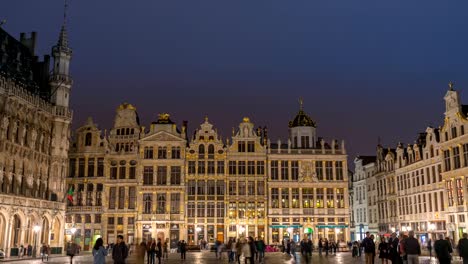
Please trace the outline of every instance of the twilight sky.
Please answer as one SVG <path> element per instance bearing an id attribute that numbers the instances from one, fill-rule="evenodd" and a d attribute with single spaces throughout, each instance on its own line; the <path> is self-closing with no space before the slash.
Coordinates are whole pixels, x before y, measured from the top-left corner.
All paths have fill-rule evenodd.
<path id="1" fill-rule="evenodd" d="M 298 112 L 298 98 L 303 96 L 305 109 L 318 124 L 318 134 L 326 139 L 345 139 L 351 160 L 356 155 L 374 155 L 378 136 L 383 143 L 394 148 L 397 142 L 411 143 L 428 125 L 437 126 L 442 125 L 444 107 L 443 98 L 449 81 L 453 80 L 464 102 L 468 104 L 468 33 L 468 1 L 412 0 L 332 0 L 236 0 L 141 0 L 135 1 L 113 0 L 69 0 L 68 29 L 70 45 L 73 49 L 72 72 L 74 83 L 71 100 L 74 111 L 74 128 L 81 126 L 89 115 L 103 128 L 111 128 L 116 107 L 123 102 L 134 103 L 145 126 L 157 118 L 157 113 L 168 112 L 177 124 L 188 119 L 190 131 L 199 126 L 206 114 L 224 136 L 230 135 L 232 129 L 247 115 L 257 125 L 268 126 L 272 141 L 287 138 L 288 121 Z M 63 0 L 38 1 L 16 0 L 3 2 L 0 6 L 0 20 L 8 19 L 3 28 L 17 38 L 20 32 L 38 31 L 38 54 L 50 53 L 50 47 L 56 43 L 63 18 Z"/>

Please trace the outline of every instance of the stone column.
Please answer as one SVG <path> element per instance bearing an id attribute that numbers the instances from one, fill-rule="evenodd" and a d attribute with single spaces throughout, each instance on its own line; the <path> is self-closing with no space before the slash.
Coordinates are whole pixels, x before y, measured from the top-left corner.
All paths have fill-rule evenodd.
<path id="1" fill-rule="evenodd" d="M 332 180 L 335 181 L 337 179 L 336 172 L 336 162 L 334 159 L 332 162 L 332 176 L 333 174 L 332 178 L 333 176 Z"/>
<path id="2" fill-rule="evenodd" d="M 10 218 L 10 219 L 5 222 L 6 226 L 4 239 L 5 243 L 5 250 L 6 257 L 8 257 L 10 256 L 11 242 L 11 237 L 13 225 L 13 217 Z"/>

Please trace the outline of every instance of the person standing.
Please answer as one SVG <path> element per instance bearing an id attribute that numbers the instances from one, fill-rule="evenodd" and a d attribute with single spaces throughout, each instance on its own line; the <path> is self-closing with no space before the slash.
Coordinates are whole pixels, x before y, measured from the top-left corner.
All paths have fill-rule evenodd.
<path id="1" fill-rule="evenodd" d="M 366 264 L 373 264 L 373 260 L 375 253 L 375 246 L 374 242 L 371 238 L 370 236 L 370 232 L 366 232 L 366 238 L 364 238 L 361 244 L 361 245 L 364 249 L 365 257 Z"/>
<path id="2" fill-rule="evenodd" d="M 181 240 L 179 246 L 180 253 L 181 255 L 181 259 L 184 260 L 186 259 L 186 242 L 183 240 Z"/>
<path id="3" fill-rule="evenodd" d="M 320 255 L 322 255 L 323 245 L 323 241 L 321 237 L 318 242 L 319 254 Z"/>
<path id="4" fill-rule="evenodd" d="M 389 241 L 388 248 L 389 259 L 391 260 L 392 264 L 398 264 L 402 262 L 398 252 L 398 248 L 399 240 L 395 233 L 392 233 L 391 237 Z"/>
<path id="5" fill-rule="evenodd" d="M 429 251 L 430 257 L 431 259 L 432 257 L 432 241 L 430 238 L 427 243 L 427 250 Z"/>
<path id="6" fill-rule="evenodd" d="M 156 257 L 158 260 L 158 264 L 161 264 L 162 248 L 161 238 L 158 238 L 156 246 Z"/>
<path id="7" fill-rule="evenodd" d="M 383 236 L 381 236 L 381 240 L 379 245 L 378 247 L 379 253 L 379 257 L 381 260 L 382 264 L 388 264 L 388 244 Z"/>
<path id="8" fill-rule="evenodd" d="M 125 261 L 128 256 L 128 249 L 123 239 L 123 237 L 122 235 L 118 235 L 117 238 L 117 242 L 114 247 L 112 251 L 112 257 L 114 261 L 115 264 L 125 264 Z"/>
<path id="9" fill-rule="evenodd" d="M 257 242 L 256 247 L 257 245 L 257 251 L 258 261 L 261 262 L 262 262 L 263 259 L 265 254 L 265 244 L 262 238 L 260 237 Z"/>
<path id="10" fill-rule="evenodd" d="M 44 244 L 41 248 L 41 259 L 43 263 L 44 261 L 44 257 L 48 262 L 48 258 L 50 254 L 50 246 L 49 248 L 47 244 Z"/>
<path id="11" fill-rule="evenodd" d="M 440 264 L 450 264 L 451 262 L 451 258 L 452 248 L 450 242 L 445 239 L 443 234 L 439 234 L 439 240 L 437 240 L 434 244 L 434 248 L 435 252 Z"/>
<path id="12" fill-rule="evenodd" d="M 147 243 L 143 240 L 141 243 L 136 246 L 136 264 L 144 264 L 144 260 L 147 250 Z"/>
<path id="13" fill-rule="evenodd" d="M 169 247 L 169 238 L 166 238 L 166 239 L 163 245 L 163 258 L 164 258 L 168 259 Z"/>
<path id="14" fill-rule="evenodd" d="M 459 256 L 463 258 L 463 264 L 468 264 L 468 235 L 467 233 L 463 233 L 462 238 L 459 240 L 458 245 Z"/>
<path id="15" fill-rule="evenodd" d="M 102 238 L 98 238 L 95 243 L 94 248 L 93 246 L 92 253 L 94 262 L 92 263 L 97 264 L 105 264 L 106 260 L 107 253 L 108 253 L 103 244 L 103 240 Z"/>

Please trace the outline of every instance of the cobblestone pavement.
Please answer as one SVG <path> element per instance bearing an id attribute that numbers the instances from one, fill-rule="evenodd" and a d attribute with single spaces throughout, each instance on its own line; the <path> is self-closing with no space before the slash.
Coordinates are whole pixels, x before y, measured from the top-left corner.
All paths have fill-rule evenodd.
<path id="1" fill-rule="evenodd" d="M 169 255 L 169 259 L 161 261 L 164 264 L 173 264 L 177 263 L 188 264 L 228 264 L 227 258 L 225 255 L 222 260 L 216 259 L 214 252 L 189 252 L 185 261 L 180 260 L 180 256 L 174 253 Z M 352 258 L 351 254 L 347 252 L 340 252 L 335 255 L 320 256 L 316 253 L 313 254 L 310 263 L 317 264 L 326 264 L 330 263 L 343 264 L 358 264 L 365 263 L 364 258 Z M 279 252 L 275 253 L 267 253 L 263 264 L 306 264 L 300 253 L 297 253 L 296 260 L 291 256 Z M 2 263 L 29 264 L 36 264 L 43 263 L 40 259 L 36 260 L 28 259 L 18 260 L 20 259 L 11 259 Z M 82 256 L 78 256 L 73 259 L 73 264 L 93 263 L 91 255 L 87 254 Z M 69 258 L 62 256 L 52 257 L 47 263 L 54 264 L 69 264 L 70 262 Z M 436 264 L 438 263 L 434 257 L 429 261 L 429 256 L 423 256 L 419 258 L 421 264 Z M 457 255 L 451 263 L 462 263 Z M 135 263 L 134 259 L 131 256 L 126 263 L 130 264 Z M 106 263 L 113 263 L 111 257 L 108 257 Z M 375 264 L 381 264 L 380 260 L 376 258 Z"/>

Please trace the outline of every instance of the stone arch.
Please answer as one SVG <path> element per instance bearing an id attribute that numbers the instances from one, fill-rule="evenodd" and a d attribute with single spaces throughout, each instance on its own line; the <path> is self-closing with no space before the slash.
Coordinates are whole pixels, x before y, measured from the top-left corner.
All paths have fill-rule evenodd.
<path id="1" fill-rule="evenodd" d="M 41 233 L 39 237 L 38 243 L 43 244 L 48 244 L 49 242 L 50 225 L 50 221 L 48 217 L 45 215 L 43 215 L 41 225 Z"/>
<path id="2" fill-rule="evenodd" d="M 3 210 L 0 209 L 0 249 L 6 249 L 7 247 L 7 242 L 8 228 L 7 230 L 8 224 L 8 213 L 7 213 Z"/>
<path id="3" fill-rule="evenodd" d="M 23 218 L 18 214 L 14 214 L 12 218 L 11 235 L 11 241 L 10 246 L 13 247 L 19 247 L 22 242 L 21 239 L 21 235 L 22 223 L 24 223 L 24 218 Z"/>
<path id="4" fill-rule="evenodd" d="M 57 247 L 60 245 L 61 245 L 60 239 L 64 230 L 62 226 L 63 222 L 59 216 L 58 214 L 53 220 L 51 227 L 52 227 L 49 234 L 50 238 L 49 243 L 51 247 Z"/>

